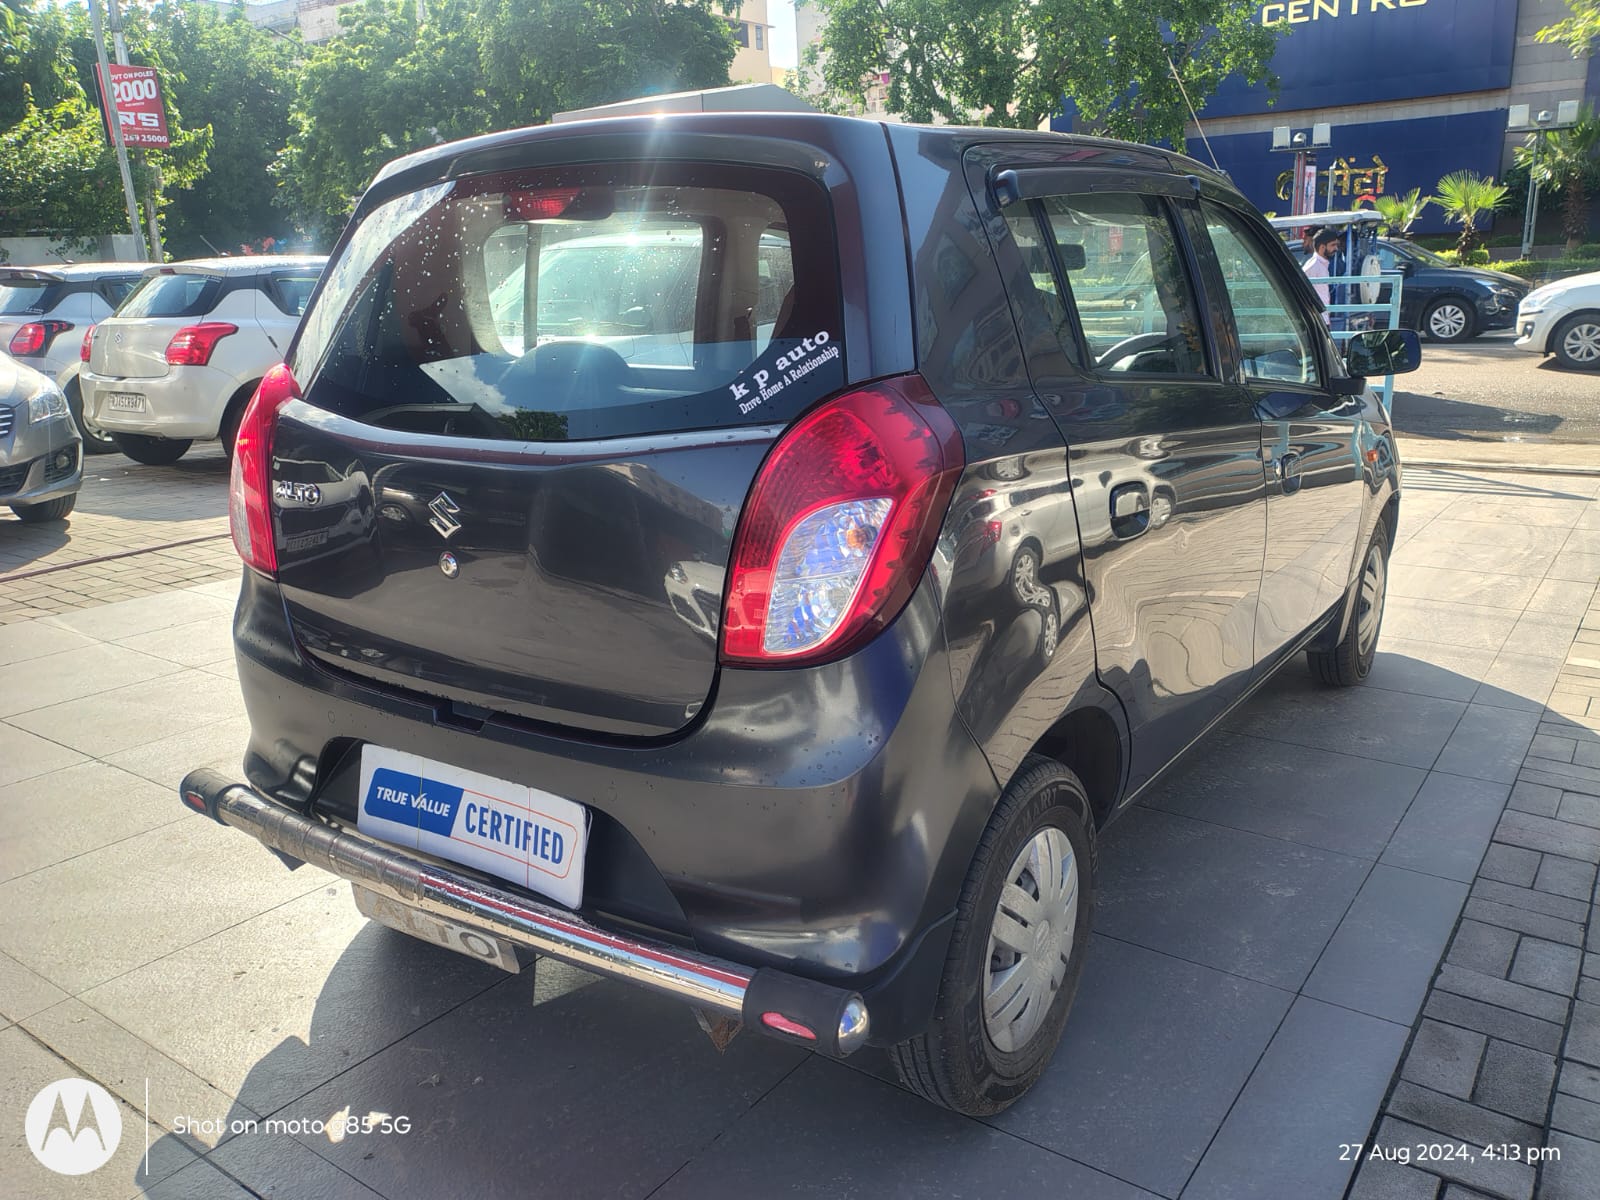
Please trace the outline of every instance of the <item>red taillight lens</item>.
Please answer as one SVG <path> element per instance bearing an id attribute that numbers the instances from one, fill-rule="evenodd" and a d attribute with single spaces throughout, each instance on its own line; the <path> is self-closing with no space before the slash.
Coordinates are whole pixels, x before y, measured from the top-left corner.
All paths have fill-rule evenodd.
<path id="1" fill-rule="evenodd" d="M 722 624 L 722 661 L 753 665 L 805 665 L 844 656 L 890 623 L 904 607 L 924 571 L 964 461 L 959 432 L 918 375 L 882 380 L 832 399 L 800 419 L 775 446 L 756 479 L 736 533 Z"/>
<path id="2" fill-rule="evenodd" d="M 9 351 L 13 356 L 30 356 L 44 353 L 57 335 L 72 329 L 73 325 L 68 322 L 51 320 L 40 322 L 30 322 L 20 327 L 10 340 Z"/>
<path id="3" fill-rule="evenodd" d="M 238 326 L 225 322 L 206 322 L 181 328 L 166 347 L 165 358 L 168 365 L 206 365 L 219 341 L 225 337 L 238 332 Z"/>
<path id="4" fill-rule="evenodd" d="M 580 188 L 549 188 L 536 190 L 525 190 L 508 192 L 505 199 L 505 209 L 508 217 L 526 221 L 547 220 L 559 217 L 570 207 L 580 194 Z"/>
<path id="5" fill-rule="evenodd" d="M 271 508 L 272 443 L 279 411 L 301 393 L 287 366 L 281 364 L 267 372 L 240 420 L 231 466 L 229 501 L 230 525 L 235 547 L 246 565 L 269 576 L 277 570 Z"/>
<path id="6" fill-rule="evenodd" d="M 85 330 L 80 347 L 80 358 L 83 363 L 88 363 L 90 359 L 93 334 L 96 326 L 92 324 Z"/>

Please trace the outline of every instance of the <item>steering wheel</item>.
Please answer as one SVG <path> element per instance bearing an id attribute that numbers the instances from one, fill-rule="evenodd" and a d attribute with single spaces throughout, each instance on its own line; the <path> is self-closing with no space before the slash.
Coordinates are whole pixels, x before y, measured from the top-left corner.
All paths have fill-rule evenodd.
<path id="1" fill-rule="evenodd" d="M 1108 370 L 1130 370 L 1132 361 L 1141 353 L 1174 343 L 1178 335 L 1162 332 L 1151 332 L 1131 336 L 1113 345 L 1096 358 L 1096 367 Z"/>

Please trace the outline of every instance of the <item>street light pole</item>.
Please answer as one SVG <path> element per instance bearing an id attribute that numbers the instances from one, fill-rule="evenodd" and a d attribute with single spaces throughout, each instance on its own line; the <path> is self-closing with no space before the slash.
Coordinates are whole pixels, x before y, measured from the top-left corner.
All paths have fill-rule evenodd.
<path id="1" fill-rule="evenodd" d="M 92 30 L 100 76 L 104 106 L 119 167 L 137 257 L 144 262 L 148 260 L 126 148 L 122 135 L 120 117 L 110 73 L 99 4 L 101 0 L 89 0 Z"/>

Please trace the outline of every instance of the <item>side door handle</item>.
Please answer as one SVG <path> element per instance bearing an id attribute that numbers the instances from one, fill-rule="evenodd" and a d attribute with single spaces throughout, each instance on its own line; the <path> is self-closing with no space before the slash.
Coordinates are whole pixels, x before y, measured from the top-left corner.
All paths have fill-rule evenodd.
<path id="1" fill-rule="evenodd" d="M 1128 539 L 1144 533 L 1149 527 L 1151 506 L 1148 488 L 1141 482 L 1129 482 L 1114 487 L 1110 493 L 1111 529 L 1117 538 Z"/>
<path id="2" fill-rule="evenodd" d="M 1277 458 L 1275 469 L 1284 494 L 1289 495 L 1297 493 L 1302 485 L 1302 455 L 1297 451 L 1288 451 Z"/>

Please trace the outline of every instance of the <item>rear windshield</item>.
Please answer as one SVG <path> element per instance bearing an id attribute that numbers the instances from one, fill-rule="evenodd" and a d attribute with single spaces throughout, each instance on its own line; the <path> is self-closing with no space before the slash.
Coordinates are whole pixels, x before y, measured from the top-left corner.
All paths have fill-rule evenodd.
<path id="1" fill-rule="evenodd" d="M 55 307 L 55 293 L 61 292 L 61 285 L 52 281 L 11 278 L 0 282 L 0 314 L 34 314 L 46 312 Z"/>
<path id="2" fill-rule="evenodd" d="M 117 317 L 191 317 L 204 315 L 210 311 L 221 288 L 221 280 L 216 276 L 194 273 L 164 273 L 146 276 L 125 299 L 116 312 Z"/>
<path id="3" fill-rule="evenodd" d="M 381 205 L 366 217 L 329 270 L 323 293 L 305 321 L 292 365 L 309 402 L 372 425 L 467 437 L 548 441 L 599 438 L 786 421 L 842 384 L 843 368 L 836 256 L 826 192 L 802 176 L 750 168 L 656 164 L 576 167 L 472 177 L 432 186 Z"/>

